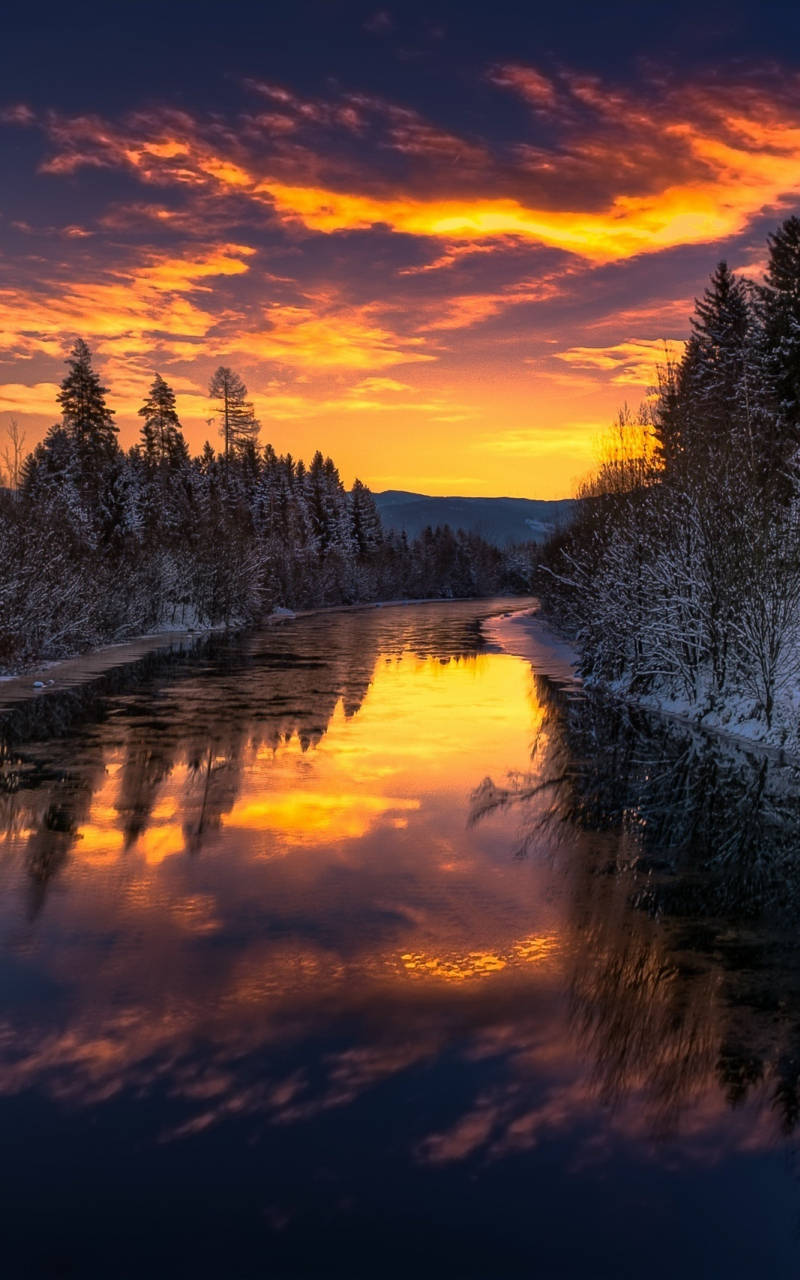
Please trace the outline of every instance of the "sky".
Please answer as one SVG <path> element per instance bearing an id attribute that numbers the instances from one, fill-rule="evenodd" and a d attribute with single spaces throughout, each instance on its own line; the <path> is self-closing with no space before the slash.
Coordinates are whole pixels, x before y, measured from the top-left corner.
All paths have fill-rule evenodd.
<path id="1" fill-rule="evenodd" d="M 187 438 L 195 451 L 216 432 L 206 389 L 220 362 L 243 375 L 262 425 L 261 440 L 300 457 L 330 452 L 348 483 L 439 494 L 566 497 L 591 468 L 600 433 L 626 402 L 633 410 L 646 398 L 660 360 L 680 353 L 692 306 L 717 260 L 758 279 L 768 232 L 800 205 L 800 7 L 768 3 L 484 3 L 225 3 L 86 2 L 79 7 L 44 3 L 4 12 L 0 80 L 0 430 L 16 417 L 31 446 L 58 417 L 55 397 L 69 347 L 81 335 L 92 349 L 126 446 L 138 437 L 137 410 L 156 371 L 174 387 Z"/>

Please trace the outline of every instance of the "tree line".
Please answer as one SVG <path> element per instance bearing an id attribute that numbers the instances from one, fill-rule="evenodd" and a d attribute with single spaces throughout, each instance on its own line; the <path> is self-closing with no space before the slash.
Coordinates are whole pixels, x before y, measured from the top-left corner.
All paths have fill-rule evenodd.
<path id="1" fill-rule="evenodd" d="M 309 465 L 258 443 L 259 424 L 242 378 L 224 365 L 215 371 L 209 386 L 223 449 L 206 442 L 200 456 L 192 457 L 181 427 L 174 391 L 157 373 L 140 411 L 140 441 L 127 452 L 120 447 L 115 417 L 85 341 L 75 342 L 57 398 L 62 417 L 25 459 L 20 457 L 20 431 L 11 429 L 6 471 L 13 484 L 0 492 L 0 671 L 15 670 L 35 660 L 60 656 L 150 630 L 254 623 L 279 607 L 293 609 L 398 598 L 465 597 L 526 588 L 526 556 L 504 554 L 476 535 L 444 528 L 428 529 L 414 541 L 382 527 L 373 495 L 358 479 L 347 491 L 332 460 L 317 452 Z"/>
<path id="2" fill-rule="evenodd" d="M 624 409 L 610 434 L 596 474 L 583 485 L 577 518 L 570 530 L 550 542 L 544 556 L 540 587 L 547 606 L 578 640 L 588 680 L 657 702 L 676 702 L 723 722 L 753 720 L 779 738 L 796 732 L 795 696 L 800 676 L 800 219 L 792 216 L 767 238 L 768 263 L 762 284 L 752 282 L 719 263 L 693 313 L 689 340 L 680 361 L 665 360 L 650 400 L 634 416 Z"/>

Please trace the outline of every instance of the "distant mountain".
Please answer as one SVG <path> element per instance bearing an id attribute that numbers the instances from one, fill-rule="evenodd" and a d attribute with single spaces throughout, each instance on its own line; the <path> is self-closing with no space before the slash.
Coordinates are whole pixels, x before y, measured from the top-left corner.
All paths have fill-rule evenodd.
<path id="1" fill-rule="evenodd" d="M 513 542 L 532 540 L 542 542 L 557 529 L 568 523 L 576 506 L 575 499 L 545 500 L 501 497 L 495 498 L 471 497 L 436 497 L 403 491 L 391 490 L 373 494 L 385 528 L 405 532 L 410 538 L 416 537 L 427 526 L 446 525 L 478 533 L 488 541 L 501 547 Z"/>

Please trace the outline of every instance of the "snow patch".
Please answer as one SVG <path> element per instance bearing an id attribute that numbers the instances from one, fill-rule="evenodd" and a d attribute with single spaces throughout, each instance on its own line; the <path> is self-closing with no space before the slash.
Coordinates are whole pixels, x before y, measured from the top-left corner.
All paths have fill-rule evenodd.
<path id="1" fill-rule="evenodd" d="M 566 641 L 554 633 L 538 611 L 538 606 L 487 619 L 481 624 L 485 638 L 500 651 L 529 661 L 537 673 L 546 677 L 562 687 L 577 688 L 582 684 L 577 671 L 578 655 L 574 648 Z"/>

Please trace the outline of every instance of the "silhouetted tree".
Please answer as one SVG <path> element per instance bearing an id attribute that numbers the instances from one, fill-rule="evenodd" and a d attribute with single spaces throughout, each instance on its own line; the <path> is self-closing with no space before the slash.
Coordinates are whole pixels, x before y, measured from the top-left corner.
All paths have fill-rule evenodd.
<path id="1" fill-rule="evenodd" d="M 255 441 L 261 426 L 255 416 L 252 403 L 247 401 L 247 387 L 239 375 L 227 366 L 219 366 L 213 375 L 209 387 L 209 396 L 217 401 L 216 410 L 219 426 L 219 431 L 224 443 L 224 455 L 226 462 L 249 442 Z"/>
<path id="2" fill-rule="evenodd" d="M 76 444 L 82 457 L 89 466 L 100 465 L 110 460 L 117 450 L 117 428 L 113 421 L 113 411 L 108 408 L 105 398 L 108 389 L 101 384 L 99 375 L 93 370 L 90 351 L 84 340 L 77 339 L 67 361 L 69 372 L 62 381 L 57 400 L 61 408 L 64 427 Z"/>
<path id="3" fill-rule="evenodd" d="M 149 465 L 167 464 L 171 466 L 181 465 L 188 460 L 188 450 L 177 413 L 175 395 L 172 389 L 160 375 L 156 374 L 147 398 L 138 413 L 143 420 L 141 431 L 141 447 L 145 459 Z"/>

